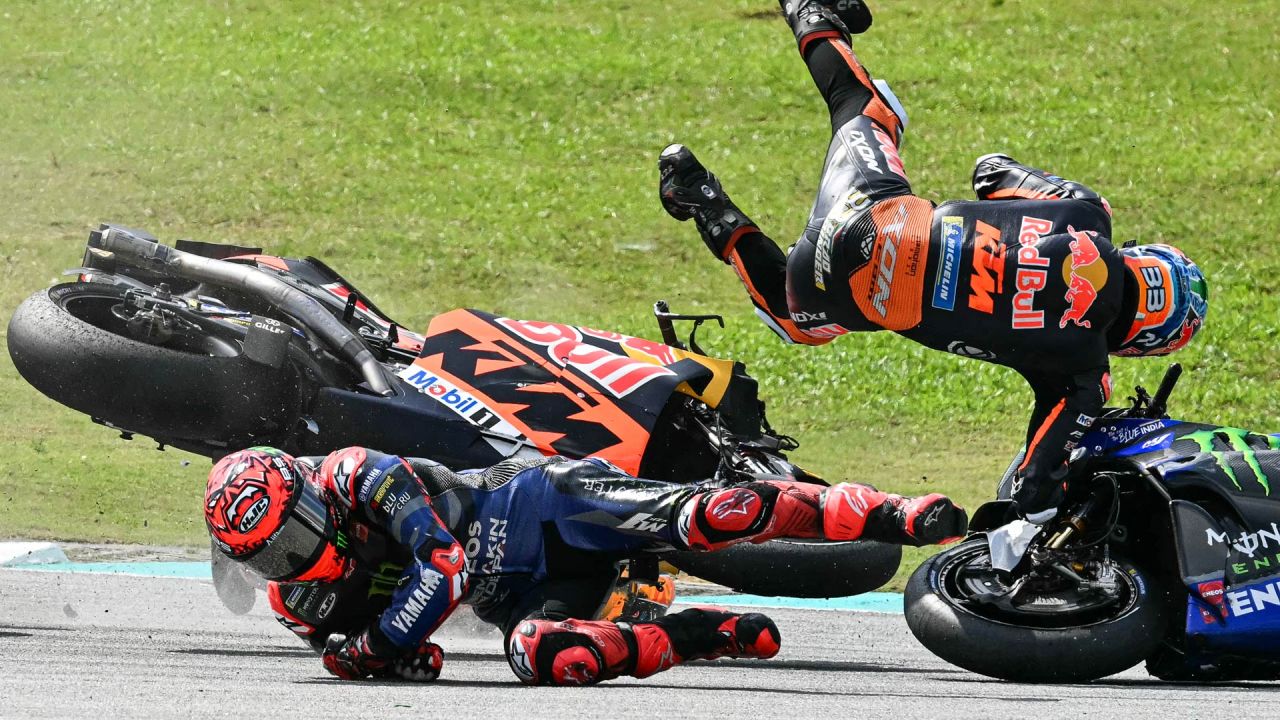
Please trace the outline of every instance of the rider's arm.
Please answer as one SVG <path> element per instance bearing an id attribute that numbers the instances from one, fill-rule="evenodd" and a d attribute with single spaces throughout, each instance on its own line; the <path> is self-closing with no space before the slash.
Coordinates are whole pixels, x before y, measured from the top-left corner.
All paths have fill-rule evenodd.
<path id="1" fill-rule="evenodd" d="M 1067 180 L 1044 171 L 1018 162 L 1003 154 L 993 154 L 980 157 L 976 163 L 973 176 L 973 186 L 979 200 L 1022 199 L 1048 200 L 1053 199 L 1077 199 L 1091 202 L 1101 206 L 1110 216 L 1111 212 L 1109 204 L 1097 193 L 1083 184 Z"/>
<path id="2" fill-rule="evenodd" d="M 1088 371 L 1073 375 L 1025 374 L 1035 391 L 1036 405 L 1029 431 L 1028 443 L 1022 464 L 1018 467 L 1013 486 L 1013 497 L 1023 515 L 1034 521 L 1044 521 L 1046 512 L 1056 509 L 1062 498 L 1068 473 L 1066 464 L 1070 454 L 1102 409 L 1110 394 L 1109 368 L 1104 359 L 1102 364 Z"/>
<path id="3" fill-rule="evenodd" d="M 289 591 L 288 587 L 277 581 L 269 581 L 267 591 L 269 603 L 281 625 L 293 632 L 316 651 L 323 651 L 326 637 L 317 631 L 317 629 L 295 614 L 285 601 L 284 593 Z"/>
<path id="4" fill-rule="evenodd" d="M 370 646 L 382 655 L 412 650 L 420 646 L 454 609 L 465 593 L 467 581 L 462 548 L 433 511 L 430 498 L 421 482 L 404 459 L 360 448 L 348 448 L 327 457 L 321 471 L 326 478 L 331 477 L 340 499 L 375 526 L 412 551 L 413 559 L 406 568 L 389 606 L 369 629 Z"/>

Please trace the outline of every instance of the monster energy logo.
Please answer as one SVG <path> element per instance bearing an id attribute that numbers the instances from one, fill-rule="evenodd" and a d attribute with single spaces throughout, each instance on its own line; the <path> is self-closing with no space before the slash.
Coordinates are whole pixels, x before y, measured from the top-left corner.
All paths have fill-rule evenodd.
<path id="1" fill-rule="evenodd" d="M 1234 471 L 1227 460 L 1226 451 L 1215 450 L 1214 441 L 1219 439 L 1226 443 L 1231 452 L 1238 452 L 1253 473 L 1255 481 L 1262 486 L 1265 494 L 1270 495 L 1269 478 L 1258 462 L 1255 450 L 1247 444 L 1248 438 L 1263 438 L 1270 449 L 1280 448 L 1280 438 L 1252 433 L 1241 429 L 1223 427 L 1210 430 L 1202 430 L 1178 437 L 1196 442 L 1201 451 L 1214 457 L 1218 465 L 1238 489 L 1243 489 Z"/>
<path id="2" fill-rule="evenodd" d="M 403 572 L 403 566 L 399 564 L 390 562 L 382 562 L 376 572 L 371 573 L 368 595 L 370 598 L 380 595 L 390 596 L 396 589 Z"/>
<path id="3" fill-rule="evenodd" d="M 1255 558 L 1255 553 L 1260 549 L 1265 550 L 1272 547 L 1280 547 L 1280 526 L 1273 522 L 1269 530 L 1264 528 L 1252 532 L 1242 531 L 1237 538 L 1232 538 L 1226 533 L 1220 533 L 1210 528 L 1206 528 L 1206 544 L 1210 547 L 1221 544 L 1227 544 L 1237 551 L 1251 558 Z"/>

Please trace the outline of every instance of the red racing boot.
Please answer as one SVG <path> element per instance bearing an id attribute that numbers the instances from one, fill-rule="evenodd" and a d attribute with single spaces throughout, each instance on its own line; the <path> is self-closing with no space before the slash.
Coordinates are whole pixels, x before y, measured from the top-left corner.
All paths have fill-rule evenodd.
<path id="1" fill-rule="evenodd" d="M 860 482 L 828 486 L 770 479 L 692 495 L 677 514 L 676 530 L 679 541 L 688 549 L 714 551 L 742 542 L 760 543 L 776 538 L 818 538 L 841 541 L 863 538 L 898 544 L 918 546 L 950 542 L 963 536 L 967 528 L 967 514 L 947 497 L 936 493 L 914 498 L 888 494 Z"/>
<path id="2" fill-rule="evenodd" d="M 507 654 L 511 669 L 523 683 L 538 685 L 588 685 L 624 675 L 644 678 L 691 660 L 707 660 L 722 657 L 770 658 L 777 654 L 780 646 L 780 635 L 775 624 L 763 614 L 751 613 L 740 615 L 711 609 L 690 609 L 647 623 L 616 623 L 600 621 L 530 619 L 520 624 L 508 639 Z"/>
<path id="3" fill-rule="evenodd" d="M 967 530 L 967 513 L 944 495 L 936 493 L 912 498 L 881 492 L 867 485 L 847 483 L 829 487 L 822 495 L 823 536 L 832 540 L 868 539 L 903 545 L 920 546 L 949 543 L 962 538 Z"/>

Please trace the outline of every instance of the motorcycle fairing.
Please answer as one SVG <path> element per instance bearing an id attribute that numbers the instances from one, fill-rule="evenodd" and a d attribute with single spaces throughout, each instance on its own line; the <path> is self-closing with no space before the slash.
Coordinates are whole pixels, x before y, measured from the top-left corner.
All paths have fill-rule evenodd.
<path id="1" fill-rule="evenodd" d="M 1125 457 L 1149 470 L 1174 498 L 1171 503 L 1180 574 L 1189 594 L 1185 619 L 1189 645 L 1207 658 L 1215 654 L 1271 655 L 1280 639 L 1280 504 L 1270 490 L 1280 482 L 1280 438 L 1235 428 L 1175 421 L 1130 418 L 1102 421 L 1081 441 L 1087 453 L 1096 456 Z M 1210 513 L 1201 504 L 1178 497 L 1207 497 L 1218 497 L 1230 511 Z"/>
<path id="2" fill-rule="evenodd" d="M 665 345 L 615 333 L 555 323 L 515 320 L 473 310 L 455 310 L 432 319 L 418 358 L 400 376 L 430 396 L 474 412 L 466 417 L 474 423 L 494 423 L 490 429 L 506 428 L 545 454 L 603 458 L 629 473 L 637 473 L 657 417 L 681 386 L 714 399 L 723 395 L 730 380 L 716 378 L 719 360 L 706 364 Z"/>
<path id="3" fill-rule="evenodd" d="M 1222 653 L 1253 655 L 1268 658 L 1274 657 L 1276 644 L 1280 637 L 1280 577 L 1273 577 L 1234 587 L 1224 584 L 1222 580 L 1209 579 L 1189 588 L 1193 601 L 1188 603 L 1186 618 L 1186 631 L 1189 647 L 1197 649 L 1197 654 Z"/>

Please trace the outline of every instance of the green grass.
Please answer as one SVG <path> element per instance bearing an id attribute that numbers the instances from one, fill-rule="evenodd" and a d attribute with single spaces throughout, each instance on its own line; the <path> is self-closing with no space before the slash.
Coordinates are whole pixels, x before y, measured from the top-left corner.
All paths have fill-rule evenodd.
<path id="1" fill-rule="evenodd" d="M 570 0 L 511 3 L 214 3 L 29 1 L 0 8 L 0 304 L 5 313 L 78 261 L 86 231 L 104 219 L 144 227 L 160 237 L 261 244 L 280 253 L 323 256 L 411 327 L 451 307 L 466 306 L 653 335 L 648 303 L 664 297 L 680 310 L 725 312 L 730 326 L 706 344 L 747 362 L 761 381 L 774 424 L 804 441 L 798 459 L 830 478 L 864 480 L 896 491 L 944 490 L 972 507 L 987 497 L 1023 432 L 1031 395 L 1012 371 L 927 351 L 890 334 L 853 336 L 816 350 L 783 346 L 756 321 L 733 275 L 708 257 L 692 227 L 671 222 L 656 203 L 656 152 L 674 139 L 687 143 L 720 175 L 738 203 L 784 243 L 799 233 L 812 200 L 828 131 L 824 110 L 772 1 Z M 1115 207 L 1117 240 L 1173 241 L 1196 258 L 1211 279 L 1213 307 L 1207 329 L 1179 359 L 1191 370 L 1173 403 L 1177 414 L 1249 427 L 1280 428 L 1272 408 L 1280 252 L 1274 242 L 1280 202 L 1280 145 L 1275 138 L 1280 53 L 1270 1 L 1187 3 L 1162 0 L 961 3 L 930 0 L 879 6 L 876 27 L 855 45 L 872 72 L 890 79 L 912 115 L 903 155 L 917 192 L 933 200 L 966 196 L 973 157 L 997 150 L 1081 180 L 1104 192 Z M 206 462 L 128 442 L 40 396 L 19 379 L 7 356 L 0 362 L 0 535 L 195 544 L 203 541 L 198 508 Z M 1155 382 L 1165 363 L 1153 359 L 1115 362 L 1116 387 Z"/>

